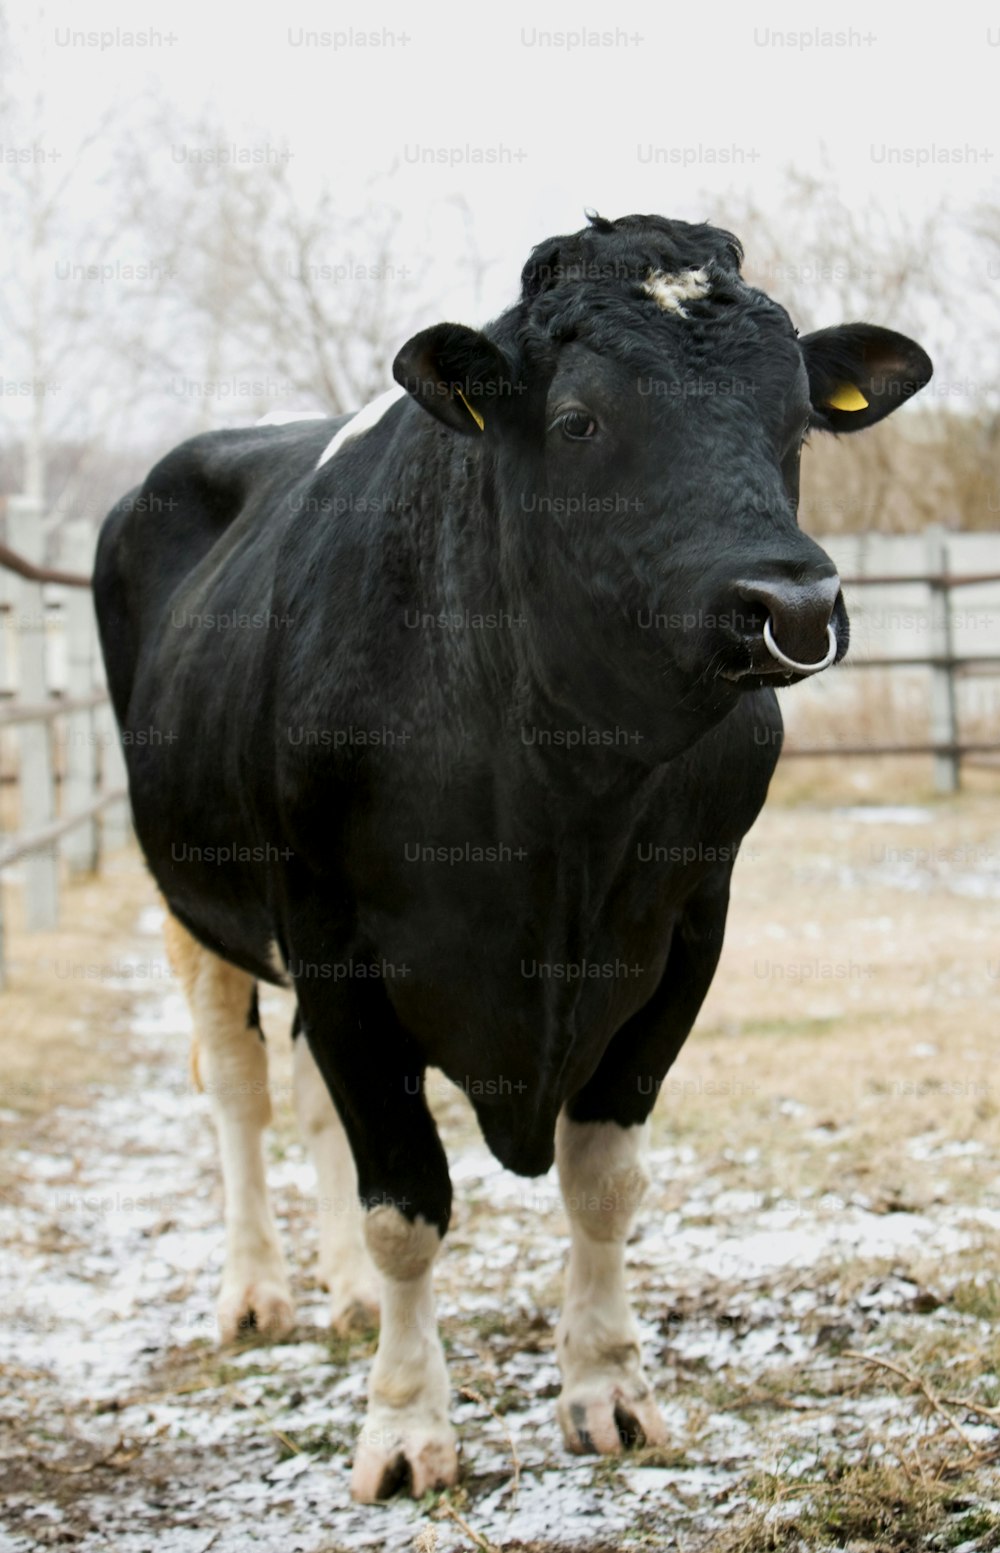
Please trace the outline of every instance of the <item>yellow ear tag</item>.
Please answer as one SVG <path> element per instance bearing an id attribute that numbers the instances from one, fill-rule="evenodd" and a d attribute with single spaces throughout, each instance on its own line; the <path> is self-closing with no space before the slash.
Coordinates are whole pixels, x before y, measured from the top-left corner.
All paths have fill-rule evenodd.
<path id="1" fill-rule="evenodd" d="M 857 411 L 868 408 L 869 402 L 855 385 L 846 383 L 838 386 L 832 395 L 826 401 L 826 406 L 843 411 Z"/>
<path id="2" fill-rule="evenodd" d="M 484 419 L 479 412 L 472 407 L 460 389 L 456 387 L 455 391 L 481 431 L 483 431 L 485 427 Z"/>

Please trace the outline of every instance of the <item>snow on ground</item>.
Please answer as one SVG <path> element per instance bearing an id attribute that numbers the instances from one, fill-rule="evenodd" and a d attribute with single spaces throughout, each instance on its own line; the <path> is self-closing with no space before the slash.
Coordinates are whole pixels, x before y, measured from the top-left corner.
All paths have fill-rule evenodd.
<path id="1" fill-rule="evenodd" d="M 45 1119 L 44 1143 L 14 1152 L 16 1190 L 0 1201 L 0 1445 L 0 1551 L 18 1553 L 69 1544 L 85 1553 L 235 1553 L 250 1547 L 316 1553 L 349 1548 L 446 1553 L 478 1546 L 574 1549 L 713 1546 L 720 1529 L 748 1509 L 753 1475 L 779 1468 L 791 1478 L 815 1470 L 833 1447 L 847 1460 L 941 1428 L 842 1356 L 845 1348 L 876 1352 L 891 1335 L 939 1328 L 943 1341 L 987 1342 L 989 1321 L 940 1300 L 952 1266 L 1000 1227 L 996 1191 L 987 1202 L 933 1197 L 902 1206 L 845 1186 L 844 1195 L 798 1182 L 787 1197 L 743 1184 L 756 1150 L 713 1152 L 658 1136 L 652 1162 L 655 1185 L 638 1223 L 629 1255 L 648 1363 L 677 1447 L 612 1463 L 568 1456 L 554 1420 L 558 1377 L 552 1345 L 566 1241 L 555 1175 L 531 1183 L 504 1173 L 469 1126 L 464 1101 L 442 1085 L 440 1099 L 457 1203 L 437 1282 L 464 1464 L 463 1491 L 452 1499 L 471 1533 L 432 1502 L 359 1509 L 348 1497 L 349 1461 L 363 1407 L 372 1338 L 340 1342 L 325 1331 L 325 1297 L 316 1280 L 312 1172 L 294 1135 L 273 1139 L 271 1173 L 277 1217 L 292 1267 L 300 1322 L 289 1341 L 218 1351 L 213 1304 L 222 1270 L 221 1194 L 214 1137 L 205 1100 L 190 1093 L 186 1075 L 187 1013 L 165 969 L 137 981 L 119 1082 L 94 1086 L 85 1110 L 56 1106 Z M 788 1095 L 775 1112 L 825 1159 L 849 1130 Z M 907 1158 L 928 1169 L 979 1161 L 983 1145 L 924 1134 L 907 1142 Z M 121 971 L 156 960 L 157 912 L 141 915 L 134 961 L 122 954 Z M 996 1438 L 989 1424 L 966 1418 L 965 1433 L 976 1444 Z M 921 810 L 900 809 L 882 818 L 908 827 Z M 939 1266 L 936 1294 L 912 1269 Z M 867 825 L 855 809 L 839 816 Z"/>
<path id="2" fill-rule="evenodd" d="M 27 1157 L 22 1202 L 3 1206 L 0 1227 L 7 1252 L 0 1267 L 0 1302 L 5 1313 L 0 1360 L 18 1378 L 4 1409 L 26 1453 L 77 1466 L 124 1440 L 123 1455 L 141 1443 L 145 1474 L 132 1487 L 130 1471 L 88 1475 L 87 1530 L 71 1515 L 81 1551 L 112 1546 L 120 1553 L 200 1553 L 208 1544 L 224 1553 L 247 1546 L 410 1550 L 426 1516 L 406 1501 L 370 1511 L 351 1504 L 347 1483 L 350 1446 L 363 1405 L 367 1360 L 363 1350 L 341 1359 L 323 1339 L 324 1299 L 318 1288 L 300 1298 L 301 1339 L 229 1355 L 225 1380 L 194 1391 L 160 1389 L 163 1373 L 182 1354 L 214 1344 L 213 1302 L 221 1270 L 220 1210 L 214 1139 L 204 1105 L 177 1082 L 177 1052 L 186 1039 L 187 1018 L 175 992 L 140 1001 L 131 1037 L 132 1084 L 127 1092 L 97 1096 L 83 1132 L 76 1116 L 54 1117 L 52 1153 Z M 482 1144 L 469 1144 L 454 1160 L 455 1179 L 476 1233 L 459 1223 L 440 1278 L 440 1307 L 453 1375 L 481 1386 L 484 1366 L 519 1395 L 503 1421 L 515 1438 L 522 1473 L 516 1495 L 505 1429 L 474 1402 L 460 1399 L 454 1414 L 463 1439 L 466 1479 L 482 1487 L 469 1513 L 477 1532 L 501 1546 L 515 1539 L 583 1549 L 601 1539 L 626 1540 L 651 1515 L 698 1526 L 715 1497 L 728 1493 L 755 1461 L 761 1444 L 750 1424 L 724 1409 L 712 1418 L 701 1448 L 677 1466 L 608 1468 L 567 1456 L 556 1441 L 553 1399 L 559 1383 L 548 1332 L 557 1311 L 538 1302 L 557 1282 L 565 1251 L 554 1176 L 529 1184 L 501 1170 Z M 874 1214 L 832 1203 L 759 1210 L 750 1192 L 709 1197 L 693 1180 L 683 1210 L 644 1220 L 633 1248 L 647 1338 L 671 1423 L 686 1438 L 689 1420 L 671 1397 L 671 1371 L 688 1366 L 752 1373 L 769 1361 L 807 1360 L 817 1340 L 797 1323 L 808 1310 L 816 1324 L 816 1294 L 767 1298 L 759 1286 L 767 1276 L 850 1256 L 889 1256 L 915 1246 L 947 1256 L 969 1241 L 977 1215 Z M 31 1491 L 7 1498 L 17 1529 L 6 1544 L 17 1553 L 50 1545 L 67 1512 Z M 285 1236 L 304 1216 L 311 1187 L 310 1169 L 299 1153 L 271 1171 Z M 691 1291 L 707 1279 L 738 1281 L 721 1323 L 715 1311 L 676 1320 L 667 1291 Z M 867 1294 L 867 1309 L 905 1309 L 919 1291 L 910 1282 L 889 1279 Z M 505 1320 L 521 1332 L 534 1321 L 538 1329 L 532 1348 L 510 1352 L 502 1341 Z M 499 1358 L 484 1355 L 468 1322 L 477 1320 L 501 1340 Z M 439 1552 L 472 1544 L 447 1523 L 434 1523 Z M 676 1175 L 679 1151 L 659 1149 L 652 1162 L 656 1176 Z M 858 1295 L 852 1315 L 860 1332 L 866 1324 L 866 1296 Z M 301 1444 L 299 1454 L 286 1454 L 280 1436 Z M 809 1419 L 812 1432 L 825 1426 L 821 1412 Z M 691 1224 L 711 1205 L 712 1223 Z"/>

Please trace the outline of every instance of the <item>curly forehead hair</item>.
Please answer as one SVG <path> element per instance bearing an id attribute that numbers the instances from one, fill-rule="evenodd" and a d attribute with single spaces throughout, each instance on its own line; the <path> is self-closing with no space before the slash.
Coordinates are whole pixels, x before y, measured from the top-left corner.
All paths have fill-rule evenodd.
<path id="1" fill-rule="evenodd" d="M 693 224 L 656 216 L 631 215 L 612 221 L 590 212 L 588 227 L 572 235 L 550 238 L 535 247 L 521 274 L 522 301 L 529 302 L 565 281 L 600 280 L 642 281 L 650 270 L 670 273 L 710 266 L 720 274 L 739 275 L 744 249 L 733 234 L 705 223 Z"/>
<path id="2" fill-rule="evenodd" d="M 599 353 L 607 353 L 626 361 L 650 363 L 680 317 L 687 321 L 688 345 L 694 345 L 710 321 L 732 321 L 734 338 L 756 331 L 764 318 L 787 333 L 791 324 L 784 309 L 741 279 L 743 248 L 734 234 L 706 223 L 693 224 L 652 215 L 631 215 L 612 221 L 591 213 L 588 226 L 577 233 L 548 239 L 534 248 L 522 271 L 520 301 L 489 331 L 528 361 L 543 365 L 560 345 L 579 339 Z M 674 282 L 679 288 L 677 306 L 657 305 L 657 282 L 669 293 Z"/>

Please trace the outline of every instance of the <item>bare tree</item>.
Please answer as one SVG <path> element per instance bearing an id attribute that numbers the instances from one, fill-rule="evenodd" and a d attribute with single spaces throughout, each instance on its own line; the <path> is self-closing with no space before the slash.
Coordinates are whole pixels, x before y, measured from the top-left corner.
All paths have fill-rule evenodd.
<path id="1" fill-rule="evenodd" d="M 5 18 L 0 14 L 0 133 L 5 149 L 4 245 L 0 262 L 0 317 L 7 379 L 13 388 L 0 399 L 0 429 L 6 446 L 19 452 L 19 484 L 24 493 L 43 502 L 49 515 L 78 510 L 79 497 L 108 443 L 120 438 L 136 406 L 135 385 L 122 369 L 130 353 L 121 346 L 128 328 L 144 331 L 135 306 L 124 316 L 120 306 L 124 292 L 135 293 L 133 275 L 153 267 L 131 262 L 123 249 L 123 232 L 114 218 L 115 134 L 122 129 L 121 111 L 113 108 L 96 118 L 90 130 L 76 143 L 57 143 L 50 134 L 51 117 L 43 86 L 36 83 L 25 93 L 21 83 L 40 79 L 20 61 Z M 144 286 L 147 310 L 155 301 L 155 287 Z"/>
<path id="2" fill-rule="evenodd" d="M 157 371 L 175 378 L 194 360 L 206 390 L 230 376 L 277 385 L 295 407 L 317 407 L 334 414 L 357 408 L 391 382 L 391 361 L 402 340 L 412 331 L 430 271 L 430 261 L 402 257 L 400 215 L 382 193 L 358 214 L 343 212 L 328 188 L 307 196 L 294 181 L 286 155 L 271 146 L 266 161 L 246 167 L 216 160 L 176 157 L 169 181 L 156 174 L 146 146 L 179 148 L 174 121 L 161 113 L 140 153 L 131 158 L 129 218 L 170 261 L 177 326 L 160 338 Z M 202 121 L 185 134 L 182 150 L 196 153 L 225 141 L 216 128 Z M 240 405 L 242 415 L 272 406 L 274 393 L 263 392 Z M 203 405 L 202 423 L 212 424 L 212 404 Z"/>

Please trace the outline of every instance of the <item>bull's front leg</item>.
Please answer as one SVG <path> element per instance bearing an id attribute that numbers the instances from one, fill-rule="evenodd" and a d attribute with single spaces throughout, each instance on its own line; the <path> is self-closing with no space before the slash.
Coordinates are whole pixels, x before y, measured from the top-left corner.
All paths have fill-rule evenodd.
<path id="1" fill-rule="evenodd" d="M 364 984 L 346 992 L 303 981 L 297 988 L 310 1046 L 342 1118 L 356 1166 L 365 1245 L 379 1277 L 381 1316 L 379 1341 L 369 1380 L 367 1415 L 360 1431 L 352 1472 L 352 1493 L 360 1502 L 375 1502 L 405 1487 L 416 1497 L 458 1481 L 457 1440 L 449 1419 L 450 1387 L 435 1315 L 432 1281 L 433 1266 L 450 1218 L 451 1190 L 446 1158 L 423 1092 L 424 1067 L 410 1040 L 401 1032 L 384 991 Z"/>
<path id="2" fill-rule="evenodd" d="M 641 1364 L 639 1335 L 628 1297 L 625 1278 L 625 1246 L 636 1210 L 650 1180 L 642 1156 L 647 1126 L 622 1127 L 611 1121 L 576 1123 L 562 1113 L 557 1124 L 556 1155 L 561 1187 L 571 1229 L 571 1245 L 563 1310 L 556 1332 L 557 1354 L 563 1381 L 557 1412 L 567 1445 L 574 1452 L 618 1453 L 626 1442 L 664 1444 L 667 1433 Z"/>
<path id="3" fill-rule="evenodd" d="M 369 1382 L 367 1417 L 360 1433 L 352 1474 L 352 1493 L 360 1502 L 373 1502 L 408 1484 L 415 1499 L 431 1489 L 452 1485 L 458 1478 L 457 1442 L 449 1419 L 449 1381 L 435 1314 L 431 1271 L 443 1238 L 436 1227 L 420 1215 L 413 1219 L 387 1203 L 367 1211 L 364 1235 L 372 1258 L 381 1276 L 382 1316 L 379 1342 Z"/>
<path id="4" fill-rule="evenodd" d="M 571 1245 L 564 1310 L 557 1328 L 557 1353 L 564 1384 L 557 1409 L 568 1448 L 614 1454 L 630 1443 L 664 1444 L 667 1432 L 641 1365 L 638 1333 L 625 1286 L 625 1244 L 649 1179 L 643 1156 L 648 1130 L 647 1120 L 664 1077 L 683 1046 L 715 972 L 721 950 L 728 899 L 728 870 L 719 870 L 688 903 L 676 927 L 663 976 L 653 997 L 617 1034 L 588 1084 L 568 1104 L 557 1123 L 556 1158 L 571 1230 Z"/>

